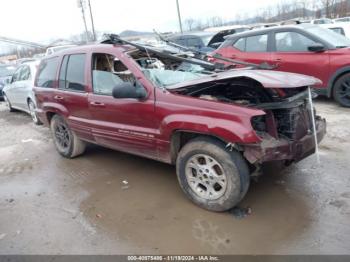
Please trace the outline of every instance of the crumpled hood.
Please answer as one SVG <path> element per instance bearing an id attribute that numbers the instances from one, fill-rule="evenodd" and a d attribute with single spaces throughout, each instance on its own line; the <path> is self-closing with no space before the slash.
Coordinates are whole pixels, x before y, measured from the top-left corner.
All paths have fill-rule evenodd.
<path id="1" fill-rule="evenodd" d="M 309 76 L 300 74 L 284 72 L 267 70 L 236 69 L 218 73 L 210 75 L 201 77 L 197 79 L 183 82 L 173 85 L 167 87 L 167 89 L 176 89 L 208 82 L 214 82 L 218 80 L 223 80 L 227 79 L 244 77 L 248 78 L 253 79 L 259 82 L 266 88 L 293 88 L 305 86 L 311 86 L 318 85 L 322 84 L 322 81 L 314 77 Z"/>

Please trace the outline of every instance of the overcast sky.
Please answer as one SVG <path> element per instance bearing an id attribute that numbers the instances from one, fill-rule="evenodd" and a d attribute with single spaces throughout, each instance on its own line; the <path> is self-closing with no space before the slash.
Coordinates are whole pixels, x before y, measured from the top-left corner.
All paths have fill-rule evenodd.
<path id="1" fill-rule="evenodd" d="M 65 37 L 82 32 L 84 28 L 81 12 L 77 5 L 77 0 L 0 0 L 0 36 L 6 36 L 31 41 L 48 41 L 58 37 Z M 112 32 L 118 33 L 126 29 L 133 30 L 150 31 L 154 28 L 160 31 L 171 31 L 178 30 L 178 26 L 175 0 L 90 0 L 91 2 L 96 30 Z M 278 2 L 280 0 L 269 0 L 268 2 L 263 0 L 213 0 L 209 1 L 201 0 L 179 0 L 183 20 L 190 17 L 196 19 L 206 19 L 213 16 L 219 16 L 225 19 L 230 20 L 234 19 L 237 14 L 250 16 L 254 16 L 259 8 Z"/>

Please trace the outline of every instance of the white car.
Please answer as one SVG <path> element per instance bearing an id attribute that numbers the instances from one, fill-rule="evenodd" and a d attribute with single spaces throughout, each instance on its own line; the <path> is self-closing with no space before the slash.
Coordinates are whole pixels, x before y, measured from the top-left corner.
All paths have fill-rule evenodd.
<path id="1" fill-rule="evenodd" d="M 336 23 L 341 22 L 350 22 L 350 17 L 343 17 L 341 18 L 334 19 L 332 20 Z"/>
<path id="2" fill-rule="evenodd" d="M 36 102 L 33 91 L 35 75 L 40 61 L 35 61 L 31 62 L 27 62 L 20 65 L 13 74 L 9 84 L 4 87 L 3 91 L 4 99 L 8 108 L 11 113 L 14 109 L 26 112 L 31 115 L 33 122 L 37 125 L 41 123 L 37 116 L 35 112 Z"/>
<path id="3" fill-rule="evenodd" d="M 347 36 L 345 37 L 350 38 L 350 22 L 337 22 L 339 23 L 328 24 L 320 25 L 323 27 L 331 30 L 342 35 Z"/>
<path id="4" fill-rule="evenodd" d="M 332 19 L 326 18 L 320 18 L 318 19 L 310 20 L 310 23 L 313 24 L 321 25 L 328 24 L 332 24 L 334 23 Z"/>
<path id="5" fill-rule="evenodd" d="M 76 47 L 76 45 L 61 45 L 59 46 L 55 46 L 47 48 L 45 55 L 46 56 L 50 55 L 59 51 L 67 49 L 72 47 Z"/>

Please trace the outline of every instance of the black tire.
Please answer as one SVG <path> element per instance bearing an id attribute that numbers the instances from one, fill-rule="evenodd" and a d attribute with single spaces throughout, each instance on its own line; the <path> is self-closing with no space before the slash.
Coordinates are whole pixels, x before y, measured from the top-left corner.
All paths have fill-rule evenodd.
<path id="1" fill-rule="evenodd" d="M 34 124 L 38 125 L 42 125 L 42 123 L 38 117 L 35 111 L 34 111 L 36 107 L 34 102 L 30 99 L 28 101 L 28 108 L 32 119 L 34 123 Z"/>
<path id="2" fill-rule="evenodd" d="M 334 85 L 333 90 L 333 97 L 335 101 L 339 104 L 344 107 L 350 107 L 350 73 L 346 73 L 348 74 L 345 74 L 338 79 Z"/>
<path id="3" fill-rule="evenodd" d="M 13 112 L 16 110 L 14 109 L 13 109 L 10 102 L 7 97 L 5 93 L 3 94 L 3 98 L 8 108 L 9 112 Z"/>
<path id="4" fill-rule="evenodd" d="M 198 137 L 188 142 L 181 150 L 178 155 L 176 166 L 178 180 L 181 187 L 184 192 L 189 199 L 201 207 L 211 211 L 221 212 L 231 209 L 241 201 L 247 192 L 250 184 L 250 174 L 248 166 L 246 162 L 240 153 L 236 151 L 229 151 L 222 142 L 212 138 L 204 137 Z M 202 173 L 203 185 L 200 181 L 197 187 L 194 181 L 189 182 L 188 176 L 192 176 L 197 182 L 202 178 L 197 175 L 201 172 L 206 172 L 207 169 L 202 171 L 192 167 L 194 159 L 198 158 L 197 164 L 202 156 L 209 156 L 208 160 L 215 161 L 209 164 L 214 164 L 215 169 L 222 169 L 221 173 L 225 175 L 226 186 L 219 188 L 218 196 L 215 198 L 205 197 L 201 196 L 207 192 L 203 188 L 207 187 L 207 191 L 211 194 L 215 188 L 216 184 L 211 188 L 204 183 L 215 183 L 209 180 L 213 178 L 210 175 L 206 176 Z M 192 182 L 192 186 L 189 184 Z M 200 192 L 201 190 L 205 192 Z"/>
<path id="5" fill-rule="evenodd" d="M 63 156 L 67 158 L 73 158 L 84 153 L 86 147 L 86 143 L 77 137 L 77 136 L 69 127 L 62 116 L 56 114 L 52 118 L 50 124 L 51 131 L 56 148 L 59 153 Z"/>

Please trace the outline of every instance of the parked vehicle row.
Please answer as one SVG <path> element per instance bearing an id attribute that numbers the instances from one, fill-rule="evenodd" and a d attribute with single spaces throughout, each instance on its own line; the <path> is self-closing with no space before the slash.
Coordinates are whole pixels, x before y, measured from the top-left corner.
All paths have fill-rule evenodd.
<path id="1" fill-rule="evenodd" d="M 231 69 L 218 72 L 215 64 L 154 49 L 133 44 L 126 45 L 121 41 L 115 39 L 109 44 L 98 44 L 67 49 L 44 58 L 40 63 L 34 82 L 34 101 L 35 115 L 39 121 L 50 127 L 54 143 L 58 152 L 64 157 L 73 158 L 83 153 L 88 142 L 175 165 L 179 183 L 186 196 L 197 205 L 212 211 L 222 211 L 230 209 L 242 200 L 248 190 L 251 176 L 258 174 L 262 164 L 268 161 L 279 160 L 289 164 L 305 158 L 315 151 L 314 131 L 318 142 L 321 141 L 326 131 L 325 120 L 316 115 L 316 131 L 312 126 L 311 109 L 308 99 L 308 88 L 321 83 L 316 78 L 298 74 L 265 70 Z M 33 80 L 35 65 L 23 65 L 17 69 L 11 85 L 5 89 L 8 105 L 10 110 L 14 107 L 31 111 L 30 105 L 13 99 L 11 89 L 25 81 Z"/>
<path id="2" fill-rule="evenodd" d="M 3 92 L 9 111 L 16 109 L 29 113 L 36 124 L 42 123 L 50 128 L 55 146 L 59 154 L 67 158 L 74 158 L 84 153 L 87 144 L 91 143 L 175 165 L 180 186 L 188 198 L 201 207 L 214 211 L 224 211 L 233 207 L 243 199 L 248 190 L 251 177 L 259 174 L 263 164 L 270 161 L 283 161 L 286 165 L 302 160 L 315 152 L 316 144 L 322 140 L 326 132 L 326 121 L 318 115 L 314 116 L 315 111 L 310 102 L 310 87 L 332 97 L 343 106 L 350 106 L 350 73 L 346 61 L 350 41 L 339 34 L 312 24 L 262 28 L 233 34 L 225 38 L 219 48 L 210 55 L 219 54 L 221 58 L 216 57 L 207 61 L 184 52 L 175 53 L 126 41 L 112 34 L 103 44 L 88 45 L 68 48 L 44 57 L 41 61 L 25 61 L 17 68 Z M 273 70 L 263 70 L 250 67 L 240 68 L 233 59 L 259 64 L 266 63 L 275 66 Z M 202 36 L 209 35 L 214 44 L 213 32 L 201 32 Z M 180 36 L 189 43 L 193 39 Z"/>

